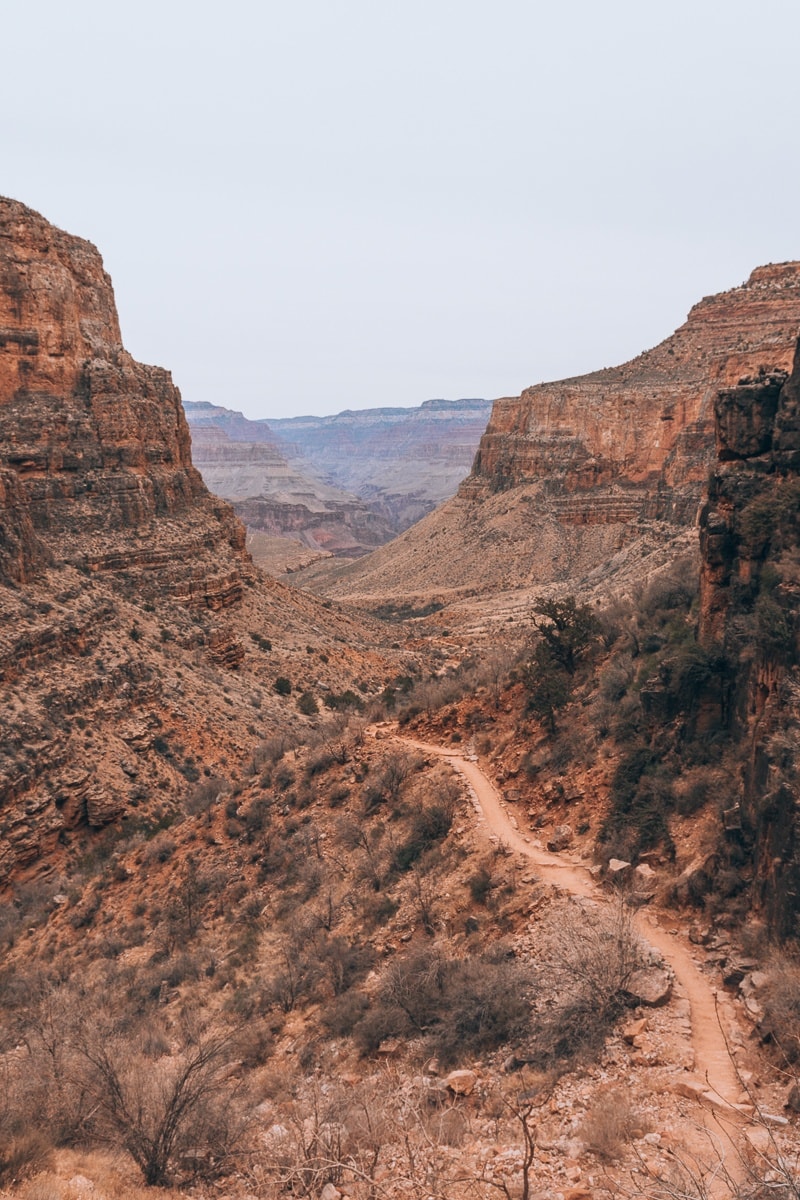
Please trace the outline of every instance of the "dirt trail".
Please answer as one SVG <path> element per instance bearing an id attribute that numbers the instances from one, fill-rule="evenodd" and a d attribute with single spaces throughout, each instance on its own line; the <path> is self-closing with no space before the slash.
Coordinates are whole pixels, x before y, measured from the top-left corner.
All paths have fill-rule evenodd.
<path id="1" fill-rule="evenodd" d="M 657 950 L 671 969 L 690 1006 L 691 1041 L 695 1062 L 695 1075 L 706 1084 L 705 1101 L 724 1111 L 731 1105 L 731 1116 L 738 1116 L 742 1089 L 720 1025 L 720 1012 L 728 1007 L 727 998 L 718 996 L 715 988 L 703 975 L 694 961 L 689 945 L 676 930 L 666 930 L 643 911 L 635 916 L 635 927 L 642 937 Z M 392 738 L 418 750 L 445 758 L 468 783 L 484 817 L 490 833 L 511 849 L 527 857 L 540 868 L 545 879 L 573 895 L 603 900 L 604 894 L 586 868 L 570 863 L 558 855 L 536 847 L 517 830 L 516 824 L 506 811 L 500 794 L 475 761 L 445 748 L 392 733 Z"/>

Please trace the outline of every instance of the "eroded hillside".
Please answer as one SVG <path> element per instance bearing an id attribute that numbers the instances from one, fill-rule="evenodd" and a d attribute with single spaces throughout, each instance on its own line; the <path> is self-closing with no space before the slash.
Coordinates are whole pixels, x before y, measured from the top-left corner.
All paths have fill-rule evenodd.
<path id="1" fill-rule="evenodd" d="M 305 720 L 295 700 L 310 688 L 337 693 L 358 682 L 366 693 L 382 689 L 390 672 L 380 646 L 383 632 L 260 576 L 244 549 L 244 531 L 229 506 L 210 495 L 191 462 L 189 435 L 179 397 L 167 371 L 137 363 L 122 347 L 111 285 L 95 247 L 56 229 L 26 207 L 5 199 L 0 206 L 0 673 L 3 685 L 0 832 L 0 860 L 6 875 L 19 865 L 46 872 L 56 847 L 112 820 L 159 820 L 195 780 L 241 758 L 267 732 L 291 728 Z"/>
<path id="2" fill-rule="evenodd" d="M 588 580 L 618 575 L 623 583 L 649 569 L 644 562 L 694 526 L 707 473 L 714 461 L 714 401 L 719 389 L 737 384 L 741 378 L 765 379 L 790 369 L 800 320 L 800 264 L 760 267 L 743 286 L 705 299 L 693 308 L 685 324 L 666 341 L 623 366 L 564 381 L 539 384 L 516 398 L 497 400 L 472 471 L 454 499 L 360 563 L 344 567 L 318 565 L 301 576 L 303 583 L 327 594 L 373 602 L 397 595 L 471 603 L 472 596 L 529 602 L 543 584 L 581 590 Z"/>
<path id="3" fill-rule="evenodd" d="M 784 346 L 797 291 L 794 267 L 757 273 L 733 301 L 704 301 L 672 346 L 684 355 L 675 378 L 703 407 L 648 475 L 628 480 L 648 444 L 646 421 L 618 462 L 575 476 L 581 430 L 548 463 L 518 446 L 512 456 L 531 477 L 503 491 L 490 460 L 502 443 L 496 424 L 468 489 L 425 533 L 432 546 L 403 573 L 366 614 L 283 587 L 254 569 L 232 510 L 209 494 L 193 467 L 180 399 L 167 373 L 134 362 L 121 346 L 110 285 L 96 251 L 12 201 L 0 201 L 0 319 L 0 685 L 3 689 L 0 936 L 0 1189 L 17 1200 L 116 1200 L 147 1195 L 318 1200 L 593 1200 L 599 1197 L 797 1199 L 800 1029 L 797 957 L 798 506 L 798 372 Z M 520 564 L 518 499 L 530 489 L 527 512 L 544 514 Z M 700 494 L 701 468 L 713 467 L 700 538 L 686 516 Z M 582 526 L 546 499 L 573 490 L 585 508 Z M 617 485 L 644 507 L 612 513 L 598 501 Z M 562 446 L 560 416 L 526 440 Z M 667 388 L 670 348 L 646 360 Z M 452 536 L 461 509 L 470 512 L 474 537 Z M 768 369 L 741 374 L 770 348 Z"/>

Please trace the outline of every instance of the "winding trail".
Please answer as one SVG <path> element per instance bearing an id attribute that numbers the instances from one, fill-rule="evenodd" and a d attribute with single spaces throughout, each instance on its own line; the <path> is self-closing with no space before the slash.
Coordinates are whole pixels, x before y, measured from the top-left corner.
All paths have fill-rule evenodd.
<path id="1" fill-rule="evenodd" d="M 700 1102 L 715 1109 L 717 1122 L 722 1115 L 731 1118 L 737 1127 L 750 1114 L 751 1106 L 740 1103 L 742 1087 L 721 1027 L 720 1016 L 729 1003 L 700 971 L 683 936 L 658 924 L 654 918 L 640 910 L 634 917 L 635 928 L 645 941 L 655 948 L 672 970 L 690 1006 L 691 1043 L 695 1064 L 694 1076 L 704 1084 L 694 1097 Z M 445 759 L 466 780 L 490 834 L 507 846 L 532 861 L 541 871 L 544 879 L 571 894 L 603 902 L 605 895 L 587 869 L 533 845 L 518 829 L 506 811 L 501 796 L 477 763 L 465 755 L 434 744 L 415 740 L 388 730 L 383 736 L 423 752 Z"/>

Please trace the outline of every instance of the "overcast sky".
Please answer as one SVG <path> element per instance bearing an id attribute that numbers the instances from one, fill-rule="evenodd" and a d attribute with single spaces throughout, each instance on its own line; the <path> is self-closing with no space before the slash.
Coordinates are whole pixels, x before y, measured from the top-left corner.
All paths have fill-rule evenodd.
<path id="1" fill-rule="evenodd" d="M 34 0 L 4 5 L 0 190 L 98 245 L 113 279 L 126 345 L 137 358 L 170 368 L 185 400 L 208 400 L 263 417 L 386 405 L 415 405 L 429 398 L 516 394 L 527 385 L 622 362 L 670 334 L 698 298 L 738 284 L 760 263 L 800 257 L 800 75 L 796 68 L 800 7 L 796 0 L 437 0 L 226 0 Z"/>

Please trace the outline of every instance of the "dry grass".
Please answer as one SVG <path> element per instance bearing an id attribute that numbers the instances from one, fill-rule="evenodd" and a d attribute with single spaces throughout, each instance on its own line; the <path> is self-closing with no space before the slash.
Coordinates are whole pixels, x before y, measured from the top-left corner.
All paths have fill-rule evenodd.
<path id="1" fill-rule="evenodd" d="M 176 1190 L 143 1186 L 139 1172 L 134 1163 L 126 1155 L 97 1152 L 79 1152 L 63 1150 L 58 1152 L 52 1170 L 41 1173 L 27 1181 L 18 1192 L 19 1200 L 179 1200 L 181 1193 Z"/>
<path id="2" fill-rule="evenodd" d="M 580 1135 L 589 1151 L 605 1162 L 612 1162 L 619 1158 L 625 1147 L 636 1134 L 645 1132 L 642 1119 L 633 1107 L 627 1094 L 618 1088 L 598 1093 L 595 1097 L 593 1106 L 587 1114 L 580 1131 Z"/>

